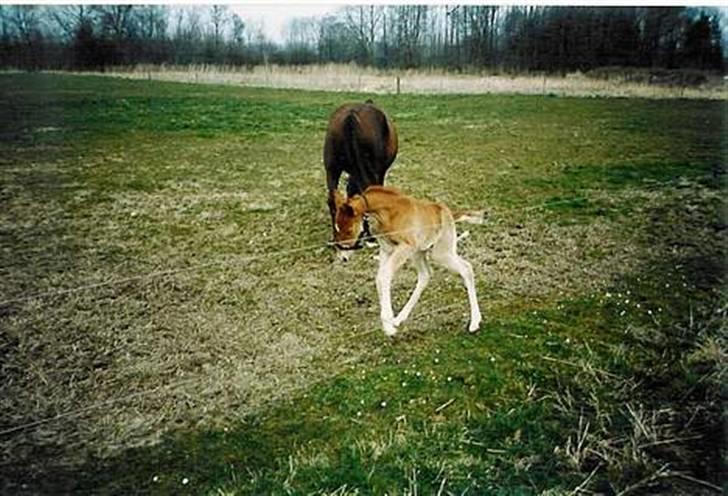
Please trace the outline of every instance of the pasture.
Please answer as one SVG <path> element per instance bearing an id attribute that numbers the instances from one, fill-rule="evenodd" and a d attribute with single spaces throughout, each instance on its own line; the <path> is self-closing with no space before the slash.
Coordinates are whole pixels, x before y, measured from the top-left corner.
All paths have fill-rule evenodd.
<path id="1" fill-rule="evenodd" d="M 488 214 L 485 226 L 470 226 L 459 251 L 473 264 L 484 321 L 479 334 L 466 333 L 468 303 L 459 277 L 438 269 L 412 316 L 392 341 L 379 329 L 373 250 L 360 251 L 348 264 L 337 263 L 327 243 L 330 235 L 321 151 L 328 114 L 342 102 L 363 100 L 371 95 L 265 89 L 36 74 L 0 74 L 0 486 L 3 493 L 318 494 L 640 494 L 657 491 L 678 494 L 719 494 L 725 453 L 721 385 L 726 367 L 725 228 L 726 102 L 500 95 L 381 95 L 374 98 L 399 127 L 400 151 L 386 182 L 417 196 L 445 201 L 454 208 L 484 208 Z M 394 306 L 401 306 L 416 281 L 413 268 L 404 268 L 394 287 Z"/>

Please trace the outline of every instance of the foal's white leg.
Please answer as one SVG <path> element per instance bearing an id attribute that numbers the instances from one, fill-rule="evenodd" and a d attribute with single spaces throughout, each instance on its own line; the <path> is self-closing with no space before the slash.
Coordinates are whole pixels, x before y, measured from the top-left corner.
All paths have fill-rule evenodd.
<path id="1" fill-rule="evenodd" d="M 418 277 L 416 286 L 407 302 L 400 312 L 394 320 L 394 325 L 398 326 L 407 319 L 413 309 L 418 301 L 422 293 L 426 287 L 431 277 L 431 270 L 427 261 L 426 256 L 423 252 L 416 252 L 413 257 Z"/>
<path id="2" fill-rule="evenodd" d="M 469 331 L 472 332 L 478 331 L 482 318 L 477 299 L 475 287 L 474 275 L 471 264 L 455 253 L 455 244 L 453 243 L 450 249 L 438 251 L 433 251 L 433 260 L 454 271 L 460 274 L 463 279 L 467 289 L 470 307 L 470 318 Z"/>
<path id="3" fill-rule="evenodd" d="M 391 282 L 394 274 L 411 255 L 412 251 L 408 248 L 404 246 L 396 247 L 390 254 L 380 249 L 380 260 L 379 268 L 376 279 L 376 283 L 380 302 L 380 315 L 384 332 L 389 336 L 393 336 L 397 331 L 392 308 L 391 299 Z"/>

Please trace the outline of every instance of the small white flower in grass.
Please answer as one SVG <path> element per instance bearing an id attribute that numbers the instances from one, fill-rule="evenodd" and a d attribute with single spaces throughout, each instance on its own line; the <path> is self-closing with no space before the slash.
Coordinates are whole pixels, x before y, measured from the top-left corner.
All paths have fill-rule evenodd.
<path id="1" fill-rule="evenodd" d="M 401 384 L 402 387 L 406 387 L 407 386 L 407 382 L 404 382 L 404 380 Z"/>
<path id="2" fill-rule="evenodd" d="M 497 359 L 493 356 L 491 356 L 490 359 L 491 362 L 495 362 L 496 360 Z"/>
<path id="3" fill-rule="evenodd" d="M 620 316 L 624 316 L 626 312 L 624 311 L 626 310 L 622 310 L 619 315 Z"/>
<path id="4" fill-rule="evenodd" d="M 381 409 L 382 408 L 385 408 L 387 405 L 386 401 L 382 401 L 380 404 Z"/>
<path id="5" fill-rule="evenodd" d="M 156 482 L 155 483 L 159 481 L 159 476 L 155 475 L 152 480 L 154 481 L 152 482 Z"/>
<path id="6" fill-rule="evenodd" d="M 653 311 L 652 313 L 652 310 L 648 309 L 647 312 L 649 315 L 652 315 Z"/>
<path id="7" fill-rule="evenodd" d="M 183 485 L 187 485 L 189 483 L 189 479 L 185 477 L 185 478 L 182 479 L 182 483 Z"/>
<path id="8" fill-rule="evenodd" d="M 359 410 L 356 414 L 357 417 L 361 417 L 362 416 L 362 412 L 360 411 Z"/>
<path id="9" fill-rule="evenodd" d="M 447 382 L 452 382 L 452 377 L 450 376 L 447 377 Z"/>
<path id="10" fill-rule="evenodd" d="M 416 371 L 416 375 L 418 378 L 421 377 L 422 374 L 420 374 L 422 373 L 418 371 L 417 373 Z"/>
<path id="11" fill-rule="evenodd" d="M 570 344 L 571 340 L 570 342 L 570 338 L 567 337 L 565 341 L 566 344 Z"/>

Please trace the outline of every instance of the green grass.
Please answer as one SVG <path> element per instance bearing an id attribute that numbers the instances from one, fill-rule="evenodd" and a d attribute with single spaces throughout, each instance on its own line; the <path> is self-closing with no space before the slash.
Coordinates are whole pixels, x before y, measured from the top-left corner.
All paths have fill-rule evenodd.
<path id="1" fill-rule="evenodd" d="M 582 489 L 609 494 L 654 491 L 710 495 L 721 482 L 726 443 L 721 434 L 721 380 L 726 364 L 724 168 L 726 103 L 715 101 L 555 98 L 531 96 L 378 96 L 375 100 L 394 119 L 400 134 L 400 153 L 387 181 L 419 196 L 443 200 L 457 208 L 486 208 L 488 225 L 472 227 L 460 251 L 473 263 L 485 322 L 479 334 L 466 334 L 466 297 L 460 281 L 440 270 L 397 339 L 388 340 L 379 329 L 372 252 L 365 252 L 343 266 L 323 244 L 329 238 L 321 151 L 328 114 L 340 103 L 369 95 L 207 86 L 37 74 L 0 75 L 0 157 L 0 371 L 0 430 L 70 412 L 75 414 L 0 437 L 2 486 L 5 491 L 189 494 L 560 494 Z M 405 270 L 395 284 L 395 305 L 402 305 L 414 283 L 413 270 Z M 73 292 L 27 298 L 61 289 Z"/>

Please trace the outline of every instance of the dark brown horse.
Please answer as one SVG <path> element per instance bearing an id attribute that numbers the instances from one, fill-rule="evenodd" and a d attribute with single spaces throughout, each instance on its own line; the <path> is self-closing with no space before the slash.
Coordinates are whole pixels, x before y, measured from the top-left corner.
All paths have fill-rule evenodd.
<path id="1" fill-rule="evenodd" d="M 385 114 L 369 100 L 362 104 L 344 104 L 331 115 L 324 145 L 324 163 L 326 171 L 328 194 L 328 205 L 331 217 L 332 226 L 335 230 L 335 220 L 336 210 L 335 193 L 338 189 L 339 179 L 344 171 L 348 173 L 347 188 L 347 196 L 359 195 L 371 185 L 382 185 L 387 171 L 394 160 L 398 150 L 398 141 L 395 127 Z"/>

